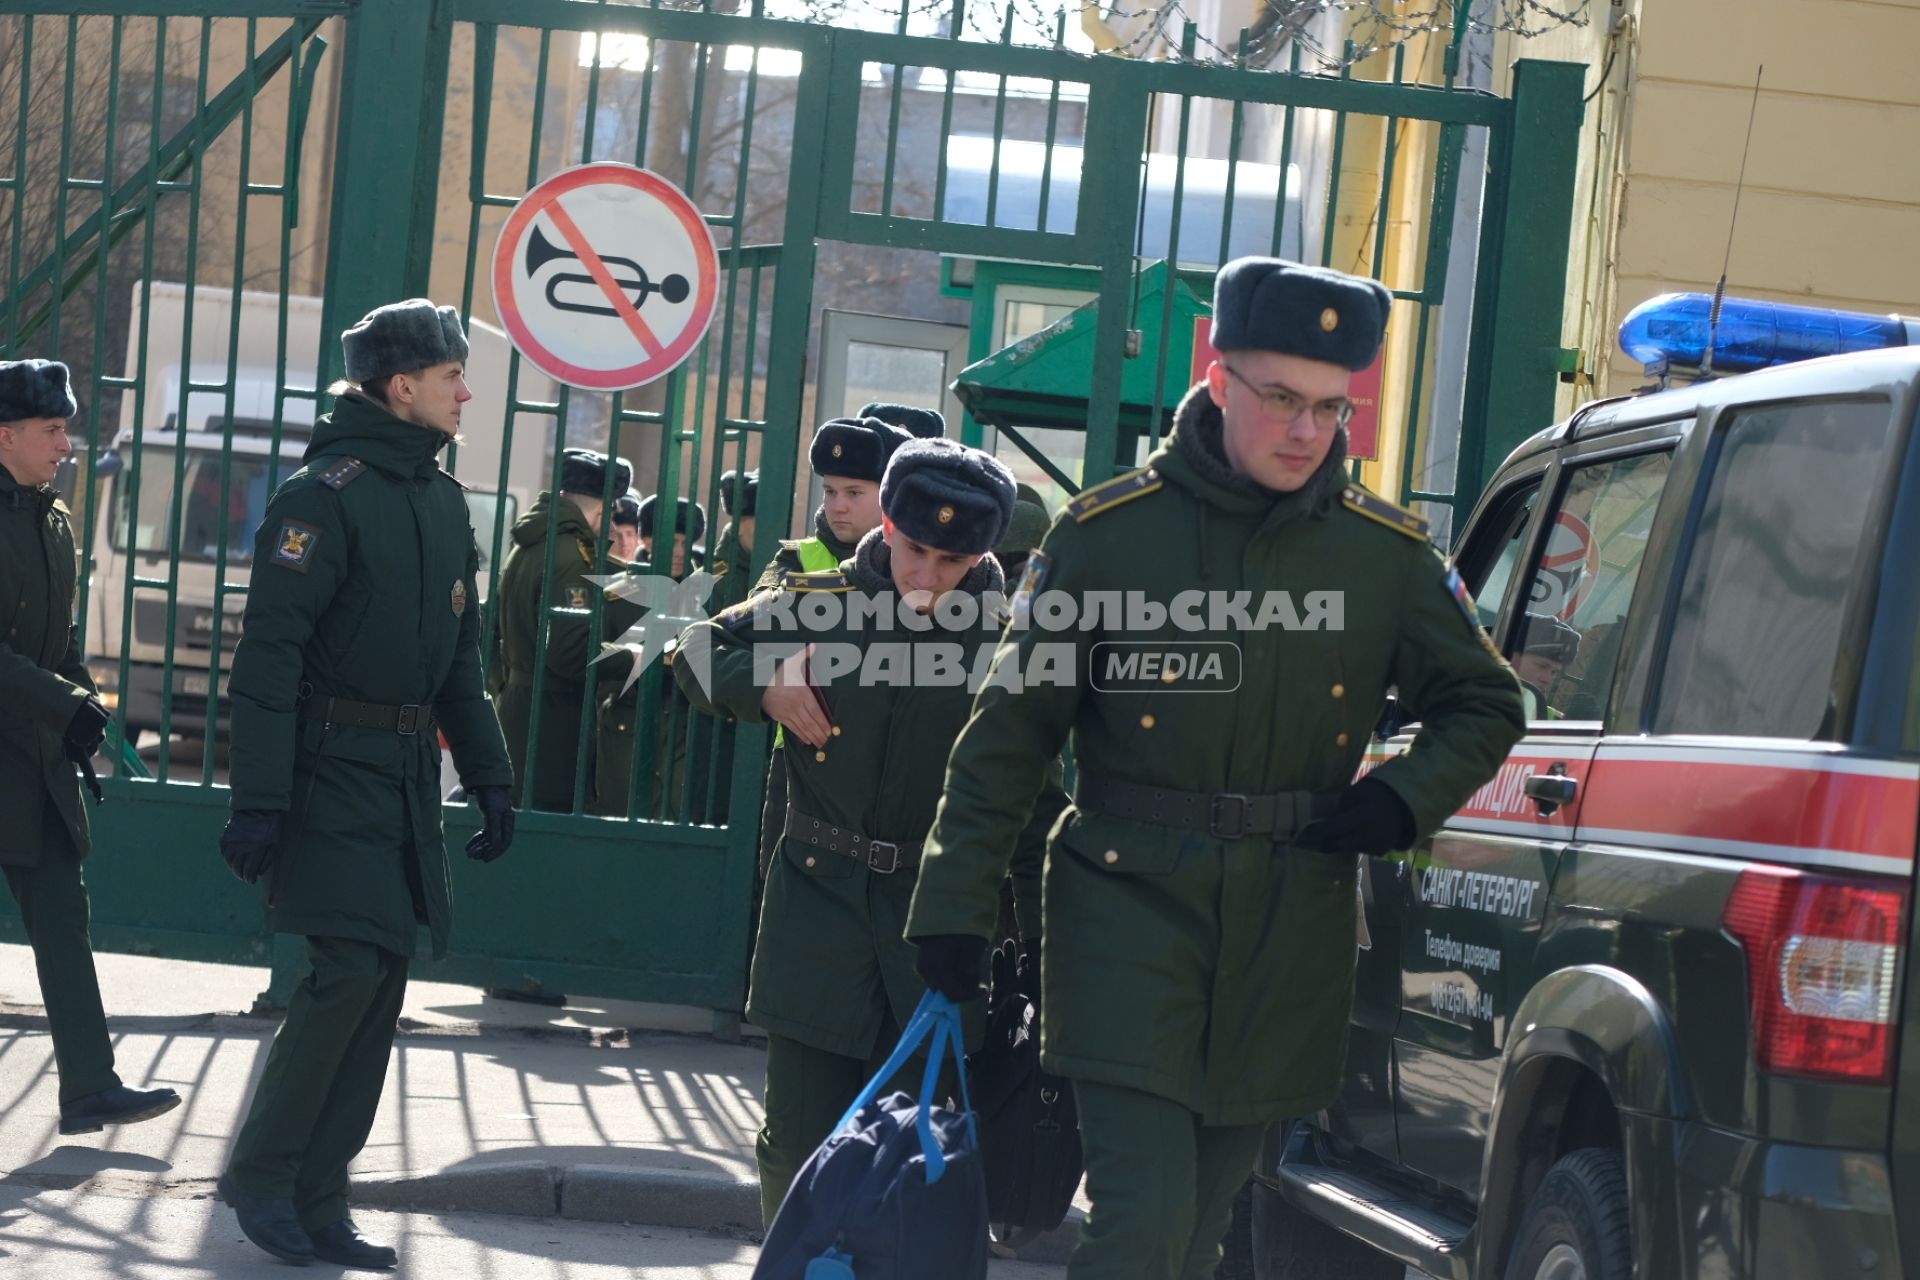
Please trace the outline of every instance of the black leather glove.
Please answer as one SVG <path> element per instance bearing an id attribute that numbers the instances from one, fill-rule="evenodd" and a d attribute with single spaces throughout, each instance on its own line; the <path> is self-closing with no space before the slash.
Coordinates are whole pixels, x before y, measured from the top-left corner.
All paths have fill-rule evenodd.
<path id="1" fill-rule="evenodd" d="M 986 948 L 985 939 L 969 935 L 931 935 L 913 940 L 917 946 L 916 971 L 929 988 L 959 1004 L 982 997 L 983 964 Z"/>
<path id="2" fill-rule="evenodd" d="M 1410 847 L 1417 833 L 1413 815 L 1395 791 L 1384 782 L 1367 777 L 1344 790 L 1333 813 L 1326 818 L 1311 822 L 1297 832 L 1294 842 L 1297 847 L 1333 855 L 1380 855 Z"/>
<path id="3" fill-rule="evenodd" d="M 502 785 L 485 785 L 473 788 L 470 795 L 482 814 L 483 826 L 467 842 L 465 848 L 468 857 L 481 862 L 492 862 L 505 854 L 513 842 L 516 815 L 511 803 L 509 787 Z"/>
<path id="4" fill-rule="evenodd" d="M 231 815 L 220 838 L 220 854 L 233 872 L 246 883 L 253 884 L 272 866 L 282 835 L 283 813 L 279 811 L 257 810 L 240 810 Z"/>
<path id="5" fill-rule="evenodd" d="M 97 696 L 89 696 L 73 715 L 63 735 L 63 748 L 67 756 L 74 761 L 90 760 L 103 744 L 111 717 Z"/>

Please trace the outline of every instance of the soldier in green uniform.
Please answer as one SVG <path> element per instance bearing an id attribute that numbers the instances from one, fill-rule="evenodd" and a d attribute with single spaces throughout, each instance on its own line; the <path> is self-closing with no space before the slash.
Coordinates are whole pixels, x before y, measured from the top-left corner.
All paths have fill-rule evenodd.
<path id="1" fill-rule="evenodd" d="M 572 812 L 587 665 L 593 653 L 590 618 L 585 614 L 547 619 L 546 606 L 587 611 L 596 590 L 587 578 L 595 572 L 608 467 L 614 466 L 613 493 L 626 495 L 632 476 L 630 463 L 584 449 L 565 450 L 559 493 L 543 493 L 515 523 L 492 603 L 499 632 L 491 684 L 514 768 L 513 802 L 545 811 Z M 537 760 L 531 738 L 536 663 L 543 661 L 545 670 Z M 551 582 L 543 588 L 549 554 L 553 563 Z M 530 759 L 538 771 L 530 785 L 527 776 Z M 538 638 L 546 628 L 546 648 L 541 655 Z"/>
<path id="2" fill-rule="evenodd" d="M 913 436 L 877 418 L 833 418 L 819 427 L 810 446 L 810 465 L 823 484 L 823 504 L 814 512 L 814 536 L 805 539 L 783 540 L 755 586 L 754 591 L 777 588 L 789 574 L 834 568 L 851 554 L 860 539 L 880 523 L 879 485 L 892 453 Z"/>
<path id="3" fill-rule="evenodd" d="M 891 1047 L 923 992 L 902 932 L 921 846 L 938 800 L 947 750 L 972 705 L 968 673 L 982 673 L 1001 630 L 995 604 L 1004 580 L 990 552 L 1013 506 L 1013 479 L 991 456 L 944 439 L 905 443 L 892 457 L 881 492 L 885 519 L 836 570 L 791 574 L 777 592 L 761 593 L 683 634 L 673 671 L 694 705 L 721 715 L 785 726 L 788 807 L 761 914 L 746 1013 L 769 1034 L 765 1123 L 756 1142 L 764 1214 L 770 1222 L 795 1174 Z M 821 595 L 839 614 L 800 634 L 781 625 L 783 609 L 810 616 L 801 599 Z M 1037 861 L 1045 828 L 1065 801 L 1056 789 L 1052 804 L 1041 796 L 1024 847 L 1028 861 Z M 925 675 L 942 656 L 955 663 L 944 680 Z M 882 604 L 878 611 L 848 607 L 855 593 Z M 841 669 L 834 678 L 812 669 L 814 656 Z M 925 615 L 909 627 L 900 607 Z"/>
<path id="4" fill-rule="evenodd" d="M 1071 735 L 1078 767 L 1073 809 L 1052 836 L 1045 871 L 1042 1063 L 1076 1083 L 1093 1208 L 1068 1273 L 1072 1280 L 1199 1280 L 1213 1275 L 1234 1196 L 1249 1174 L 1268 1121 L 1315 1112 L 1333 1100 L 1344 1055 L 1356 948 L 1356 857 L 1410 848 L 1491 777 L 1524 728 L 1518 684 L 1482 632 L 1461 582 L 1426 540 L 1424 522 L 1345 479 L 1349 376 L 1375 358 L 1391 297 L 1378 283 L 1270 259 L 1242 259 L 1222 269 L 1215 288 L 1214 342 L 1222 355 L 1179 407 L 1174 429 L 1145 469 L 1079 494 L 1032 558 L 1011 606 L 1015 622 L 955 749 L 907 927 L 928 985 L 958 999 L 978 995 L 982 945 L 994 923 L 994 892 L 1048 763 Z M 1353 783 L 1389 686 L 1422 722 L 1411 749 Z M 1027 660 L 1063 646 L 1073 678 L 1035 681 Z M 1063 631 L 1064 605 L 1095 611 Z M 1100 602 L 1124 601 L 1124 622 Z"/>
<path id="5" fill-rule="evenodd" d="M 716 544 L 711 571 L 719 579 L 710 608 L 715 613 L 744 599 L 753 580 L 750 570 L 753 554 L 759 474 L 757 470 L 741 472 L 730 470 L 722 474 L 720 482 L 720 500 L 728 521 Z"/>
<path id="6" fill-rule="evenodd" d="M 268 923 L 276 932 L 305 934 L 310 969 L 292 996 L 219 1188 L 249 1239 L 282 1260 L 380 1268 L 395 1266 L 395 1250 L 364 1241 L 348 1216 L 348 1169 L 374 1123 L 420 924 L 429 926 L 435 958 L 445 955 L 453 905 L 437 785 L 443 734 L 465 788 L 484 818 L 466 853 L 483 862 L 501 857 L 512 841 L 511 765 L 482 676 L 476 584 L 479 556 L 462 488 L 437 462 L 471 396 L 463 376 L 468 347 L 455 310 L 417 299 L 378 308 L 342 336 L 347 376 L 332 414 L 319 420 L 301 468 L 273 495 L 256 538 L 250 592 L 232 674 L 232 815 L 221 838 L 221 856 L 249 884 L 265 877 Z"/>
<path id="7" fill-rule="evenodd" d="M 705 818 L 706 767 L 710 744 L 705 724 L 696 727 L 694 749 L 688 750 L 689 707 L 663 668 L 643 672 L 630 686 L 627 681 L 634 659 L 630 653 L 619 653 L 600 663 L 596 732 L 594 801 L 589 811 L 602 816 L 629 817 L 636 730 L 643 693 L 649 681 L 659 681 L 651 730 L 653 767 L 637 781 L 646 789 L 640 808 L 645 816 L 699 821 Z M 656 563 L 658 494 L 638 503 L 637 516 L 641 547 L 639 558 L 615 571 L 643 575 L 667 574 L 676 582 L 684 580 L 703 553 L 693 543 L 705 531 L 705 508 L 685 496 L 679 498 L 668 554 Z M 618 643 L 645 613 L 640 601 L 609 596 L 602 608 L 602 644 Z M 700 762 L 688 803 L 684 807 L 689 759 Z"/>
<path id="8" fill-rule="evenodd" d="M 630 492 L 614 499 L 612 504 L 609 533 L 610 543 L 609 554 L 611 559 L 630 564 L 644 557 L 640 528 L 640 501 L 638 495 Z"/>
<path id="9" fill-rule="evenodd" d="M 639 508 L 639 526 L 642 550 L 641 559 L 653 566 L 653 572 L 666 572 L 679 581 L 692 569 L 704 565 L 705 549 L 699 542 L 706 529 L 705 509 L 697 502 L 685 495 L 678 498 L 670 554 L 657 554 L 656 529 L 660 504 L 659 494 L 644 499 Z"/>
<path id="10" fill-rule="evenodd" d="M 33 951 L 51 1033 L 59 1082 L 60 1134 L 73 1135 L 152 1118 L 179 1105 L 174 1089 L 134 1090 L 117 1076 L 90 945 L 89 906 L 81 863 L 91 845 L 78 768 L 88 765 L 104 738 L 109 719 L 81 655 L 73 611 L 78 567 L 71 515 L 51 487 L 60 463 L 71 451 L 67 422 L 77 411 L 66 365 L 42 360 L 0 362 L 0 805 L 0 862 Z"/>

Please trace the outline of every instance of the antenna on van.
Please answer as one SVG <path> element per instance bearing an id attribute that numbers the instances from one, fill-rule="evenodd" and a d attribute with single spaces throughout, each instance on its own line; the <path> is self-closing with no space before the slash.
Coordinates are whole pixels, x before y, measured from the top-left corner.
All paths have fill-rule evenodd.
<path id="1" fill-rule="evenodd" d="M 1701 372 L 1702 381 L 1711 377 L 1715 346 L 1727 281 L 1741 195 L 1744 187 L 1744 180 L 1764 66 L 1762 63 L 1757 69 L 1740 169 L 1737 180 L 1726 251 L 1720 276 L 1714 292 L 1709 318 L 1709 330 Z"/>

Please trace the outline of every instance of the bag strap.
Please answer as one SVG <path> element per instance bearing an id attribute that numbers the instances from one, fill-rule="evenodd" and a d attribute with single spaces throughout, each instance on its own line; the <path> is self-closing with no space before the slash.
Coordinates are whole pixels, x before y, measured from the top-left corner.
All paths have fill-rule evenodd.
<path id="1" fill-rule="evenodd" d="M 958 1072 L 962 1100 L 966 1113 L 970 1139 L 977 1146 L 978 1134 L 966 1078 L 961 1018 L 958 1007 L 940 993 L 930 990 L 922 998 L 892 1054 L 866 1085 L 831 1131 L 836 1135 L 852 1122 L 860 1110 L 872 1102 L 882 1087 L 905 1066 L 923 1042 L 929 1041 L 928 1060 L 923 1079 L 918 1125 L 922 1148 L 928 1163 L 927 1182 L 932 1185 L 944 1174 L 947 1162 L 933 1135 L 930 1116 L 932 1099 L 944 1057 L 950 1050 Z"/>

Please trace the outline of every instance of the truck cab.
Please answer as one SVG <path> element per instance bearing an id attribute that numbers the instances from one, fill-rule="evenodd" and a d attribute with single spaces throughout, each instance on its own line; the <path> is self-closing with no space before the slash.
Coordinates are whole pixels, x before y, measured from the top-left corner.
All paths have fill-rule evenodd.
<path id="1" fill-rule="evenodd" d="M 1775 335 L 1725 352 L 1699 344 L 1699 304 L 1664 299 L 1668 341 L 1692 334 L 1691 363 L 1740 373 L 1593 404 L 1515 449 L 1480 498 L 1453 551 L 1488 631 L 1528 692 L 1529 728 L 1500 771 L 1423 846 L 1364 866 L 1365 924 L 1344 1079 L 1332 1108 L 1275 1129 L 1252 1189 L 1250 1274 L 1268 1278 L 1439 1276 L 1457 1280 L 1792 1280 L 1920 1276 L 1920 1004 L 1909 974 L 1915 943 L 1912 903 L 1920 793 L 1920 350 L 1898 320 L 1881 327 L 1892 348 L 1800 360 L 1788 308 L 1775 308 Z M 1419 726 L 1387 725 L 1371 763 L 1408 748 Z M 1651 371 L 1670 376 L 1688 360 L 1665 353 Z"/>

